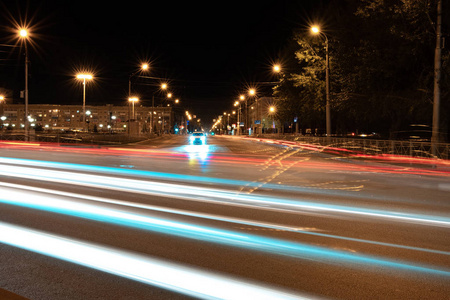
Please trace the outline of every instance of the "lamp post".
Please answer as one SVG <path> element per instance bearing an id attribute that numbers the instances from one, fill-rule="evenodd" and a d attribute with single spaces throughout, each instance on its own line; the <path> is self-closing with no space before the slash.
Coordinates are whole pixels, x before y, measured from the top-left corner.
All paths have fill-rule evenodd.
<path id="1" fill-rule="evenodd" d="M 127 100 L 132 103 L 132 118 L 134 121 L 135 117 L 135 112 L 134 105 L 135 107 L 135 102 L 137 102 L 140 100 L 136 97 L 131 97 Z"/>
<path id="2" fill-rule="evenodd" d="M 142 64 L 140 69 L 135 72 L 131 74 L 130 73 L 129 80 L 129 84 L 128 95 L 130 99 L 131 96 L 131 78 L 139 72 L 143 71 L 147 71 L 149 69 L 149 65 L 147 63 L 143 63 L 145 64 Z"/>
<path id="3" fill-rule="evenodd" d="M 75 77 L 78 79 L 83 81 L 83 129 L 87 128 L 86 127 L 86 108 L 85 104 L 86 92 L 86 80 L 92 80 L 93 78 L 94 77 L 90 74 L 79 74 Z"/>
<path id="4" fill-rule="evenodd" d="M 6 118 L 5 116 L 1 116 L 0 119 L 2 121 L 1 124 L 1 130 L 3 130 L 3 123 Z M 3 106 L 3 105 L 5 99 L 3 95 L 0 95 L 0 104 Z M 4 111 L 3 107 L 2 108 L 0 111 L 2 115 L 4 112 Z"/>
<path id="5" fill-rule="evenodd" d="M 254 88 L 250 88 L 248 92 L 248 93 L 250 97 L 254 97 L 256 98 L 255 102 L 256 102 L 257 109 L 255 110 L 258 111 L 258 106 L 256 95 L 256 90 Z M 256 125 L 255 127 L 253 127 L 252 120 L 249 120 L 248 125 L 250 127 L 253 129 L 254 128 L 256 129 Z M 247 120 L 250 119 L 248 115 L 248 110 L 247 101 L 246 104 L 246 108 Z M 255 135 L 256 134 L 255 130 L 253 130 L 253 134 L 251 135 Z M 256 112 L 256 116 L 255 121 L 257 118 L 257 112 Z M 253 107 L 252 108 L 253 110 Z M 254 117 L 254 114 L 253 115 Z"/>
<path id="6" fill-rule="evenodd" d="M 326 130 L 327 138 L 331 138 L 331 126 L 330 107 L 330 103 L 329 82 L 329 45 L 328 38 L 326 34 L 322 32 L 318 26 L 312 26 L 311 28 L 311 32 L 316 35 L 322 34 L 325 38 L 326 60 Z"/>
<path id="7" fill-rule="evenodd" d="M 24 94 L 25 101 L 25 116 L 24 120 L 25 126 L 25 140 L 28 140 L 28 66 L 29 62 L 28 57 L 28 53 L 27 40 L 29 36 L 28 34 L 28 30 L 26 29 L 20 29 L 19 33 L 20 39 L 21 37 L 24 42 L 25 52 L 25 96 Z"/>
<path id="8" fill-rule="evenodd" d="M 158 90 L 154 92 L 152 96 L 152 102 L 151 119 L 151 124 L 150 133 L 153 133 L 153 128 L 154 112 L 154 99 L 155 95 L 159 90 Z M 160 87 L 160 90 L 165 90 L 169 87 L 168 86 L 166 83 L 162 83 Z"/>

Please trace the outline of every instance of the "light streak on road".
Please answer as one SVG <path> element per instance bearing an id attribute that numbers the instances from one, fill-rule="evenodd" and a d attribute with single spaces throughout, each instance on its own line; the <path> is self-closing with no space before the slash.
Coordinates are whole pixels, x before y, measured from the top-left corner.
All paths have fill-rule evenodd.
<path id="1" fill-rule="evenodd" d="M 135 228 L 186 238 L 248 249 L 254 251 L 260 251 L 302 259 L 313 260 L 324 263 L 346 263 L 352 265 L 378 267 L 450 277 L 450 270 L 441 270 L 428 266 L 416 265 L 412 263 L 390 260 L 378 257 L 335 250 L 317 246 L 271 238 L 235 231 L 227 230 L 145 215 L 88 203 L 83 203 L 68 199 L 62 196 L 57 196 L 34 192 L 30 192 L 4 187 L 1 194 L 1 202 L 8 204 L 24 206 L 29 208 L 43 210 L 66 215 Z"/>
<path id="2" fill-rule="evenodd" d="M 247 299 L 306 299 L 311 297 L 292 293 L 245 281 L 189 267 L 182 266 L 153 258 L 81 241 L 29 229 L 0 222 L 0 242 L 6 244 L 77 264 L 144 283 L 187 295 L 204 299 L 242 299 L 243 294 Z"/>
<path id="3" fill-rule="evenodd" d="M 8 200 L 8 197 L 0 198 L 0 202 L 18 206 L 22 205 L 28 207 L 49 210 L 55 209 L 55 206 L 49 205 L 47 197 L 45 207 L 41 201 L 38 206 L 34 204 L 33 194 L 38 193 L 50 194 L 53 198 L 58 200 L 57 207 L 65 207 L 64 202 L 68 202 L 70 207 L 77 199 L 94 202 L 98 204 L 108 204 L 119 205 L 126 208 L 137 208 L 149 211 L 153 211 L 204 219 L 264 228 L 282 231 L 286 231 L 309 235 L 341 240 L 377 245 L 430 253 L 446 255 L 450 256 L 450 252 L 402 245 L 341 236 L 316 232 L 314 228 L 302 228 L 266 222 L 254 221 L 246 219 L 189 211 L 185 210 L 161 207 L 153 205 L 139 203 L 112 199 L 87 195 L 47 189 L 22 185 L 0 182 L 0 186 L 19 190 L 24 193 L 23 198 L 16 198 Z"/>
<path id="4" fill-rule="evenodd" d="M 339 214 L 386 219 L 398 222 L 406 222 L 432 226 L 450 227 L 450 218 L 442 216 L 437 216 L 414 213 L 390 211 L 350 206 L 337 205 L 288 199 L 267 197 L 254 194 L 237 194 L 233 191 L 180 184 L 164 183 L 153 181 L 95 175 L 86 173 L 52 170 L 48 169 L 44 170 L 35 168 L 0 164 L 0 175 L 48 182 L 52 182 L 128 192 L 177 198 L 192 201 L 217 202 L 240 206 L 257 206 L 272 210 L 280 210 L 298 212 L 316 212 L 332 214 Z"/>

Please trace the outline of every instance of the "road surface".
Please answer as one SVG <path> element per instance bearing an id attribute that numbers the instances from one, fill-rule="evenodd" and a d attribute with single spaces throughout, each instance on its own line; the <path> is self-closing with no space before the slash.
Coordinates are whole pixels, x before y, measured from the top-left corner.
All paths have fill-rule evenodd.
<path id="1" fill-rule="evenodd" d="M 75 147 L 51 145 L 0 143 L 0 288 L 30 299 L 234 299 L 450 299 L 450 165 L 441 161 L 432 164 L 398 161 L 352 159 L 309 149 L 220 136 L 209 138 L 207 146 L 187 146 L 184 135 L 159 138 L 123 147 Z"/>

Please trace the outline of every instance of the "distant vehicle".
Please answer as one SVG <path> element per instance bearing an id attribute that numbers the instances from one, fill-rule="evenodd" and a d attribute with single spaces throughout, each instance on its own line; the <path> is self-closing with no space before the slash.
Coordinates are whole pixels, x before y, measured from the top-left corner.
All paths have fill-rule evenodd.
<path id="1" fill-rule="evenodd" d="M 203 132 L 195 132 L 189 137 L 189 141 L 190 145 L 206 145 L 206 134 Z"/>

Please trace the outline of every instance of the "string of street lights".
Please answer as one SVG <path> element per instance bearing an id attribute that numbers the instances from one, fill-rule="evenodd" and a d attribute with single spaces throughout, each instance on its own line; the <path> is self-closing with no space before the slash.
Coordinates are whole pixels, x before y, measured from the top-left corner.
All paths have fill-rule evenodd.
<path id="1" fill-rule="evenodd" d="M 29 105 L 28 78 L 29 78 L 28 71 L 29 60 L 28 55 L 28 44 L 30 41 L 30 33 L 28 28 L 18 28 L 18 34 L 19 40 L 23 43 L 25 51 L 25 88 L 24 92 L 25 104 L 25 120 L 24 124 L 25 134 L 25 139 L 28 140 L 29 122 L 28 103 Z M 148 71 L 150 67 L 148 63 L 143 63 L 140 67 L 140 69 L 130 75 L 128 85 L 128 103 L 131 103 L 132 107 L 132 114 L 130 118 L 131 120 L 135 120 L 135 114 L 134 107 L 136 102 L 139 102 L 139 97 L 136 95 L 132 95 L 131 84 L 132 77 L 139 73 Z M 82 81 L 83 89 L 83 129 L 86 130 L 86 114 L 87 116 L 86 107 L 86 86 L 88 81 L 94 80 L 94 75 L 89 72 L 83 72 L 75 75 L 76 79 Z M 161 83 L 158 90 L 153 93 L 152 98 L 152 111 L 154 111 L 154 98 L 156 93 L 160 93 L 168 89 L 168 83 Z M 179 98 L 175 98 L 171 92 L 167 92 L 165 101 L 169 100 L 174 102 L 174 104 L 179 104 L 180 102 Z M 2 95 L 0 95 L 0 102 L 3 102 L 6 98 Z M 152 123 L 153 125 L 153 114 L 151 114 Z M 152 131 L 153 127 L 149 130 Z"/>
<path id="2" fill-rule="evenodd" d="M 326 136 L 331 138 L 331 127 L 330 104 L 330 83 L 329 75 L 330 71 L 329 62 L 329 43 L 327 35 L 316 25 L 312 25 L 310 28 L 311 33 L 314 35 L 320 35 L 324 37 L 325 41 L 325 45 L 326 55 L 325 60 L 326 80 L 326 103 L 325 107 L 326 115 Z M 236 135 L 240 135 L 240 127 L 244 124 L 245 131 L 249 130 L 248 123 L 248 106 L 247 97 L 243 94 L 241 94 L 238 100 L 234 102 L 234 106 L 238 108 L 237 118 Z M 245 101 L 245 122 L 240 121 L 241 102 Z M 274 64 L 272 68 L 274 73 L 282 73 L 282 66 L 279 64 Z M 257 93 L 255 88 L 248 88 L 248 96 L 252 97 L 256 97 Z M 276 106 L 271 104 L 268 108 L 268 114 L 276 114 Z M 217 120 L 214 124 L 212 128 L 213 129 L 217 128 L 221 123 L 223 117 L 219 116 Z M 223 116 L 225 116 L 228 114 L 225 112 Z M 259 100 L 256 98 L 255 103 Z M 232 114 L 236 114 L 234 110 Z"/>

